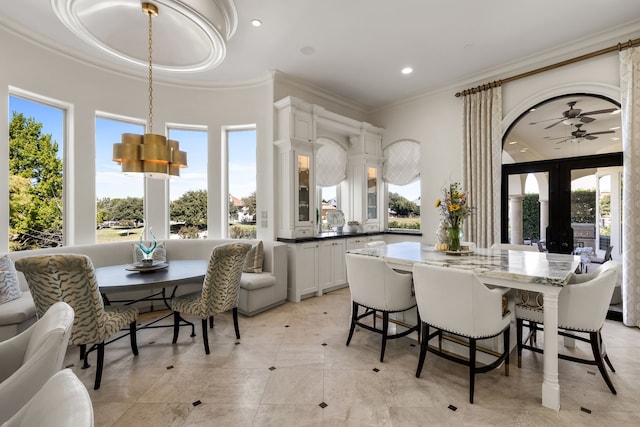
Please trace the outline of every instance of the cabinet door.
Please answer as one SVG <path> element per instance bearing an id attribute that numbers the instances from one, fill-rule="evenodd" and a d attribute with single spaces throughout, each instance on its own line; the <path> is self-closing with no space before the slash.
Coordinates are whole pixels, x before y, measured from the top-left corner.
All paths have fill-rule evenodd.
<path id="1" fill-rule="evenodd" d="M 367 166 L 367 177 L 366 200 L 366 218 L 367 222 L 372 221 L 378 221 L 378 167 Z"/>
<path id="2" fill-rule="evenodd" d="M 324 290 L 333 287 L 345 284 L 346 280 L 345 249 L 346 245 L 343 239 L 321 242 L 318 246 L 318 285 L 320 290 Z"/>
<path id="3" fill-rule="evenodd" d="M 347 282 L 346 275 L 346 264 L 345 260 L 346 244 L 345 240 L 336 241 L 332 248 L 332 255 L 333 263 L 332 261 L 333 273 L 333 282 L 334 286 L 345 284 Z"/>
<path id="4" fill-rule="evenodd" d="M 296 183 L 296 226 L 303 226 L 312 227 L 315 222 L 315 212 L 313 209 L 313 199 L 314 195 L 313 188 L 313 178 L 311 166 L 311 156 L 307 154 L 296 153 L 295 159 L 296 165 L 295 175 Z"/>
<path id="5" fill-rule="evenodd" d="M 297 247 L 298 254 L 297 267 L 297 281 L 296 285 L 297 289 L 296 293 L 300 296 L 319 291 L 318 290 L 317 267 L 318 249 L 318 245 L 315 243 L 311 243 L 307 244 L 298 244 Z"/>
<path id="6" fill-rule="evenodd" d="M 318 283 L 319 289 L 325 289 L 331 287 L 333 283 L 332 250 L 333 246 L 333 242 L 323 242 L 318 245 Z"/>

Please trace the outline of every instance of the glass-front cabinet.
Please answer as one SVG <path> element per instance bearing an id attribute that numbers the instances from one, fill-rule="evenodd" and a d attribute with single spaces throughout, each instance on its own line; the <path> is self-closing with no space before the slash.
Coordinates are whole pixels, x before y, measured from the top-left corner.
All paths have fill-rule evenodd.
<path id="1" fill-rule="evenodd" d="M 311 157 L 308 155 L 298 154 L 296 157 L 297 169 L 296 173 L 297 181 L 297 218 L 296 223 L 299 225 L 306 225 L 312 223 L 311 197 L 310 193 L 311 183 Z"/>
<path id="2" fill-rule="evenodd" d="M 367 167 L 367 190 L 366 194 L 367 198 L 367 222 L 372 220 L 377 222 L 378 216 L 378 169 L 375 167 Z"/>

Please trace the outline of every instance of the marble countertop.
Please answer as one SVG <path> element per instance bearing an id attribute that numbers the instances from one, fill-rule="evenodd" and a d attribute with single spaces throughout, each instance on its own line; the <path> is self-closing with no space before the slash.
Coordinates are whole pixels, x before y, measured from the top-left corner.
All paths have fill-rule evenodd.
<path id="1" fill-rule="evenodd" d="M 436 251 L 434 246 L 416 242 L 402 242 L 383 246 L 351 250 L 347 252 L 359 254 L 381 257 L 391 263 L 406 266 L 409 271 L 413 263 L 418 262 L 441 266 L 472 270 L 480 277 L 493 278 L 503 280 L 542 284 L 553 286 L 564 286 L 580 263 L 580 257 L 572 255 L 518 251 L 508 250 L 476 249 L 471 253 L 462 255 L 453 255 Z"/>

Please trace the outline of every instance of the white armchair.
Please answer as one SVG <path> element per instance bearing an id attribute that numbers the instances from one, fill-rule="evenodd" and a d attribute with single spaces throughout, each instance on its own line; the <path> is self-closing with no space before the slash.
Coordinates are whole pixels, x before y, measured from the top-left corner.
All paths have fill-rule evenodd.
<path id="1" fill-rule="evenodd" d="M 64 369 L 54 374 L 35 395 L 32 399 L 27 402 L 12 418 L 2 425 L 2 427 L 22 427 L 37 426 L 60 427 L 90 427 L 94 425 L 94 420 L 92 403 L 86 388 L 73 372 L 69 369 Z"/>
<path id="2" fill-rule="evenodd" d="M 373 332 L 382 334 L 382 341 L 380 357 L 380 362 L 383 362 L 387 340 L 403 337 L 415 331 L 419 332 L 419 318 L 416 325 L 402 332 L 390 335 L 388 334 L 389 314 L 409 310 L 417 306 L 412 290 L 412 277 L 410 273 L 400 273 L 389 267 L 383 259 L 371 256 L 360 255 L 347 253 L 346 258 L 347 275 L 352 301 L 352 312 L 350 329 L 346 345 L 350 344 L 356 325 Z M 378 311 L 382 313 L 382 329 L 376 328 L 376 317 Z M 370 316 L 373 320 L 372 324 L 364 323 L 363 319 Z M 364 314 L 359 314 L 358 311 L 361 306 L 365 308 Z"/>
<path id="3" fill-rule="evenodd" d="M 558 302 L 558 327 L 562 329 L 559 334 L 581 341 L 590 343 L 594 360 L 578 358 L 564 353 L 557 356 L 562 359 L 597 366 L 604 380 L 612 393 L 616 394 L 615 388 L 604 366 L 605 361 L 613 373 L 615 371 L 606 352 L 601 333 L 617 279 L 619 266 L 615 261 L 609 261 L 604 263 L 600 269 L 593 273 L 575 275 L 568 285 L 563 288 L 559 295 Z M 520 368 L 522 349 L 527 349 L 535 352 L 542 353 L 542 349 L 533 346 L 530 340 L 535 331 L 540 330 L 544 315 L 543 307 L 536 305 L 532 306 L 522 302 L 516 305 L 516 314 L 518 365 Z M 523 326 L 528 326 L 530 330 L 528 337 L 523 340 Z M 588 333 L 588 339 L 583 335 Z"/>
<path id="4" fill-rule="evenodd" d="M 13 416 L 22 406 L 28 402 L 53 374 L 61 369 L 66 352 L 74 319 L 74 310 L 68 305 L 62 301 L 51 306 L 36 323 L 20 334 L 8 340 L 0 342 L 0 404 L 0 422 L 4 422 Z"/>
<path id="5" fill-rule="evenodd" d="M 475 374 L 488 372 L 505 362 L 505 375 L 508 376 L 509 358 L 509 340 L 511 313 L 503 313 L 502 304 L 503 289 L 489 289 L 478 279 L 472 271 L 415 263 L 413 267 L 414 285 L 419 314 L 422 322 L 420 357 L 415 377 L 420 377 L 427 351 L 437 355 L 469 367 L 469 401 L 473 404 L 474 392 Z M 476 366 L 477 340 L 495 337 L 502 334 L 504 342 L 503 351 L 493 362 L 480 367 Z M 469 357 L 464 358 L 442 351 L 442 331 L 467 338 L 469 342 Z M 438 336 L 439 343 L 438 348 L 429 346 L 429 340 Z M 434 333 L 430 333 L 430 327 L 437 329 Z"/>

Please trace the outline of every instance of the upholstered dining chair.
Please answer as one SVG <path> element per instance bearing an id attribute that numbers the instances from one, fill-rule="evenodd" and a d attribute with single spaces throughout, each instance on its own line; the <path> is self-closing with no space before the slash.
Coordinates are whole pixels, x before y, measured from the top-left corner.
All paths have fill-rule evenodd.
<path id="1" fill-rule="evenodd" d="M 90 427 L 94 425 L 93 406 L 89 395 L 84 385 L 70 369 L 63 369 L 54 374 L 44 385 L 23 407 L 2 426 L 8 427 L 43 426 L 52 427 Z"/>
<path id="2" fill-rule="evenodd" d="M 16 270 L 23 272 L 31 291 L 36 308 L 37 316 L 41 317 L 51 305 L 58 301 L 65 301 L 75 310 L 75 318 L 70 340 L 71 344 L 80 346 L 80 356 L 83 361 L 83 369 L 89 368 L 88 357 L 93 350 L 97 350 L 96 371 L 94 389 L 100 388 L 103 369 L 105 345 L 114 340 L 106 341 L 128 326 L 131 348 L 134 355 L 138 354 L 136 335 L 136 321 L 139 312 L 135 307 L 105 306 L 95 276 L 93 264 L 88 256 L 77 254 L 57 254 L 26 257 L 15 261 Z"/>
<path id="3" fill-rule="evenodd" d="M 356 325 L 368 330 L 382 335 L 380 362 L 383 363 L 387 340 L 403 337 L 415 331 L 419 333 L 419 317 L 417 324 L 401 332 L 389 335 L 389 317 L 390 313 L 404 312 L 417 306 L 412 290 L 412 277 L 410 273 L 402 273 L 394 270 L 382 259 L 377 257 L 346 253 L 346 259 L 347 277 L 350 290 L 352 303 L 351 323 L 346 346 L 350 344 Z M 376 316 L 379 311 L 382 315 L 382 329 L 376 328 Z M 364 323 L 363 319 L 370 316 L 373 320 L 372 324 Z M 364 307 L 364 314 L 359 314 L 359 307 Z"/>
<path id="4" fill-rule="evenodd" d="M 607 354 L 601 334 L 618 275 L 619 265 L 614 261 L 607 261 L 597 271 L 586 274 L 576 274 L 561 291 L 558 298 L 558 322 L 559 334 L 580 341 L 590 343 L 593 359 L 586 359 L 562 353 L 558 354 L 558 358 L 575 362 L 597 366 L 605 382 L 613 394 L 618 394 L 603 364 L 606 363 L 613 373 L 615 370 Z M 522 349 L 526 349 L 543 354 L 542 348 L 533 346 L 532 338 L 535 332 L 543 329 L 544 307 L 540 304 L 531 305 L 521 302 L 516 305 L 515 311 L 516 315 L 518 368 L 521 366 Z M 523 326 L 528 326 L 530 332 L 527 337 L 523 339 Z"/>
<path id="5" fill-rule="evenodd" d="M 169 302 L 174 314 L 174 325 L 173 344 L 177 342 L 180 326 L 181 315 L 188 315 L 202 318 L 202 330 L 205 353 L 210 355 L 207 326 L 207 319 L 209 319 L 210 327 L 213 327 L 213 315 L 232 311 L 236 339 L 240 339 L 237 305 L 238 307 L 240 279 L 246 255 L 251 248 L 251 244 L 234 242 L 217 246 L 213 249 L 208 265 L 201 291 L 175 297 Z"/>
<path id="6" fill-rule="evenodd" d="M 20 334 L 0 343 L 0 423 L 9 419 L 36 394 L 39 389 L 62 367 L 72 329 L 74 318 L 74 311 L 68 304 L 61 302 L 52 305 L 50 309 L 31 326 Z"/>
<path id="7" fill-rule="evenodd" d="M 420 357 L 415 377 L 420 377 L 427 351 L 457 363 L 463 364 L 469 367 L 469 402 L 474 402 L 475 373 L 484 373 L 496 368 L 504 361 L 505 367 L 505 376 L 509 374 L 509 358 L 510 346 L 509 340 L 511 313 L 503 314 L 502 303 L 503 291 L 498 288 L 490 289 L 481 282 L 472 271 L 415 263 L 413 267 L 413 274 L 416 299 L 422 324 Z M 495 360 L 485 366 L 476 366 L 477 340 L 499 336 L 503 336 L 503 351 Z M 463 337 L 468 339 L 468 358 L 464 358 L 442 350 L 443 332 Z M 438 349 L 429 345 L 429 341 L 438 336 Z M 435 328 L 435 332 L 430 332 L 431 327 Z"/>

